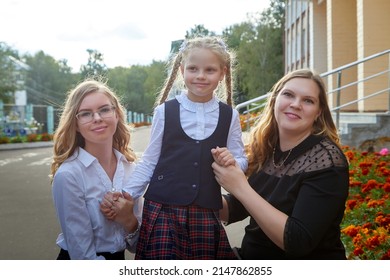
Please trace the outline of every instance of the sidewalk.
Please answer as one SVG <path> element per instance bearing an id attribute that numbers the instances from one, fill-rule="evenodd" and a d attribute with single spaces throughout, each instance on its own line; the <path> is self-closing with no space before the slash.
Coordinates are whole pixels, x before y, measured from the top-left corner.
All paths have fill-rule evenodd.
<path id="1" fill-rule="evenodd" d="M 53 141 L 39 141 L 41 142 L 36 142 L 20 143 L 16 143 L 0 144 L 0 151 L 2 150 L 6 150 L 25 149 L 38 148 L 49 147 L 53 146 Z"/>

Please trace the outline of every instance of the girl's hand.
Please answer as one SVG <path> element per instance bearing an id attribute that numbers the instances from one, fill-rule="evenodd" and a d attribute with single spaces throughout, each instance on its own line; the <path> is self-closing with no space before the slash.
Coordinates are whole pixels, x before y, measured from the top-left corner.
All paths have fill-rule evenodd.
<path id="1" fill-rule="evenodd" d="M 229 150 L 225 147 L 223 148 L 217 147 L 212 149 L 211 148 L 211 152 L 215 162 L 221 166 L 226 166 L 233 165 L 233 167 L 236 163 L 234 157 Z"/>

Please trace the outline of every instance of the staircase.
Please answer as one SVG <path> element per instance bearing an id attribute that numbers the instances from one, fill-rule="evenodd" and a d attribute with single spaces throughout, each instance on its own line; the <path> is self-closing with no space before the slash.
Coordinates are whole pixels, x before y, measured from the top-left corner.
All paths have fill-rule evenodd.
<path id="1" fill-rule="evenodd" d="M 352 147 L 367 151 L 379 151 L 383 148 L 388 148 L 390 151 L 390 49 L 384 51 L 324 73 L 320 76 L 326 81 L 332 78 L 331 82 L 337 85 L 327 93 L 334 101 L 330 103 L 333 118 L 335 123 L 338 128 L 342 144 Z M 375 60 L 382 59 L 382 63 L 384 57 L 387 58 L 387 62 L 386 69 L 375 73 L 345 85 L 341 84 L 342 74 L 356 67 L 356 68 L 366 63 L 375 63 Z M 375 112 L 367 112 L 363 110 L 354 112 L 350 112 L 343 110 L 347 107 L 356 106 L 361 101 L 375 97 L 379 95 L 387 95 L 387 108 L 384 110 L 379 110 Z M 342 97 L 342 93 L 351 87 L 364 87 L 364 83 L 375 81 L 376 84 L 380 84 L 373 79 L 380 79 L 381 89 L 371 93 L 365 92 L 364 97 L 341 104 Z M 244 131 L 250 130 L 249 123 L 254 120 L 251 118 L 251 113 L 260 111 L 264 105 L 268 94 L 266 94 L 239 104 L 235 107 L 238 109 L 246 108 L 244 112 L 248 117 L 246 121 L 248 125 Z M 247 135 L 246 131 L 243 136 Z"/>

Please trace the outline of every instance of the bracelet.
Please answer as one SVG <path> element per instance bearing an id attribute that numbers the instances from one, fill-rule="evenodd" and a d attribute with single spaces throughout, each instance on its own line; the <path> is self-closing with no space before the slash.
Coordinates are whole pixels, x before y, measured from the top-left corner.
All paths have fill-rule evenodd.
<path id="1" fill-rule="evenodd" d="M 128 234 L 125 238 L 128 243 L 130 243 L 132 238 L 134 238 L 138 233 L 140 229 L 141 224 L 140 226 L 139 222 L 137 228 L 134 232 Z"/>

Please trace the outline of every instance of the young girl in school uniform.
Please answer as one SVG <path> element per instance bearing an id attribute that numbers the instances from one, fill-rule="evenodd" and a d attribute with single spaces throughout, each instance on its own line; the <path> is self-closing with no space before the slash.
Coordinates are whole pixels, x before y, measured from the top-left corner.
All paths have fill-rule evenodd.
<path id="1" fill-rule="evenodd" d="M 184 41 L 179 51 L 172 59 L 170 73 L 157 100 L 152 126 L 150 142 L 132 176 L 129 192 L 138 186 L 139 193 L 131 193 L 133 197 L 140 196 L 148 185 L 144 197 L 143 216 L 135 259 L 236 259 L 219 218 L 219 211 L 222 207 L 221 190 L 220 186 L 216 181 L 211 166 L 214 160 L 210 150 L 219 147 L 218 163 L 222 165 L 237 164 L 245 171 L 247 167 L 247 159 L 245 155 L 238 112 L 232 108 L 232 72 L 233 56 L 228 50 L 224 42 L 219 37 L 202 37 Z M 167 97 L 175 84 L 177 93 L 180 89 L 182 93 L 167 101 Z M 178 85 L 179 77 L 184 81 L 184 89 Z M 226 146 L 232 153 L 227 153 Z"/>

